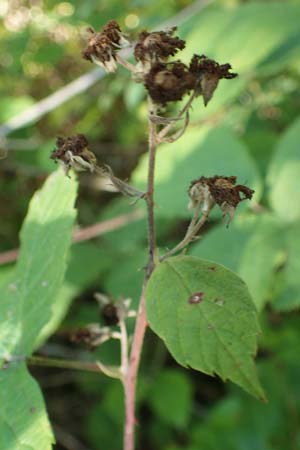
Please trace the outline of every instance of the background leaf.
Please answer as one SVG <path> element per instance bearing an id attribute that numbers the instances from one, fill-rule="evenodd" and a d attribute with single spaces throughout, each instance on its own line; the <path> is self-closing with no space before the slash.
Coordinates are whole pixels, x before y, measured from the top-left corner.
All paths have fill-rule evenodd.
<path id="1" fill-rule="evenodd" d="M 300 218 L 300 186 L 299 182 L 300 174 L 300 153 L 299 149 L 300 133 L 300 118 L 298 118 L 285 133 L 280 140 L 276 149 L 270 165 L 267 178 L 270 190 L 269 197 L 271 206 L 278 215 L 283 221 L 290 222 Z"/>

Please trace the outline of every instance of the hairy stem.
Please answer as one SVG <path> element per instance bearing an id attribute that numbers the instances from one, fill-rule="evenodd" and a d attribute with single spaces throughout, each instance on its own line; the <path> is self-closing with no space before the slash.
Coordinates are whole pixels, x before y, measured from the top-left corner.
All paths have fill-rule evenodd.
<path id="1" fill-rule="evenodd" d="M 146 201 L 147 205 L 148 227 L 148 242 L 149 256 L 146 277 L 148 280 L 153 270 L 155 263 L 156 241 L 155 232 L 154 209 L 154 183 L 155 161 L 156 154 L 157 136 L 157 129 L 156 124 L 151 121 L 151 116 L 156 114 L 156 110 L 155 106 L 149 96 L 148 100 L 149 120 L 148 124 L 149 128 L 149 156 L 148 173 L 147 188 Z"/>
<path id="2" fill-rule="evenodd" d="M 149 156 L 148 171 L 147 192 L 145 198 L 147 205 L 148 229 L 148 262 L 138 311 L 130 356 L 128 370 L 124 381 L 125 401 L 125 418 L 124 441 L 124 450 L 134 450 L 135 423 L 136 425 L 135 413 L 136 391 L 137 377 L 144 337 L 147 325 L 145 303 L 145 289 L 148 281 L 155 266 L 156 254 L 156 241 L 155 232 L 154 209 L 154 185 L 155 159 L 157 140 L 157 127 L 151 120 L 151 116 L 156 114 L 156 109 L 149 97 Z"/>

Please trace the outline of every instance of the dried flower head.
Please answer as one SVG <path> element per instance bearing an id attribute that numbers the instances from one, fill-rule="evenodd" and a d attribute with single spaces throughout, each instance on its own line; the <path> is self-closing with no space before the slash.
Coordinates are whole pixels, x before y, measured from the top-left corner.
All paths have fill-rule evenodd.
<path id="1" fill-rule="evenodd" d="M 143 64 L 159 62 L 165 62 L 169 56 L 174 56 L 178 50 L 184 49 L 185 45 L 185 41 L 173 35 L 178 28 L 174 27 L 167 31 L 163 31 L 151 32 L 144 31 L 139 34 L 138 40 L 135 46 L 134 53 L 136 60 L 142 62 Z"/>
<path id="2" fill-rule="evenodd" d="M 181 100 L 184 95 L 194 88 L 196 80 L 194 75 L 190 74 L 188 67 L 180 61 L 174 61 L 176 62 L 164 63 L 157 63 L 153 64 L 148 74 L 146 74 L 144 82 L 145 86 L 154 102 L 163 105 L 168 102 Z"/>
<path id="3" fill-rule="evenodd" d="M 78 134 L 71 137 L 64 138 L 62 137 L 58 137 L 56 143 L 56 147 L 51 154 L 51 158 L 56 162 L 58 161 L 62 166 L 64 170 L 66 175 L 68 175 L 70 169 L 73 168 L 78 171 L 90 170 L 92 173 L 96 165 L 96 158 L 94 154 L 87 148 L 88 144 L 87 140 L 83 134 Z"/>
<path id="4" fill-rule="evenodd" d="M 103 67 L 107 72 L 115 72 L 117 68 L 116 59 L 116 54 L 119 49 L 127 46 L 129 43 L 122 32 L 119 25 L 115 20 L 110 20 L 103 28 L 101 32 L 96 33 L 92 28 L 88 28 L 90 36 L 87 46 L 82 52 L 82 57 Z"/>
<path id="5" fill-rule="evenodd" d="M 224 215 L 229 215 L 229 221 L 233 218 L 236 208 L 240 202 L 246 199 L 251 199 L 254 192 L 253 190 L 243 185 L 236 185 L 236 177 L 234 176 L 226 177 L 217 175 L 213 177 L 202 177 L 192 182 L 189 189 L 190 203 L 188 208 L 195 208 L 198 204 L 203 204 L 203 210 L 206 210 L 207 205 L 218 204 Z M 240 197 L 242 193 L 244 197 Z"/>
<path id="6" fill-rule="evenodd" d="M 220 79 L 224 78 L 229 79 L 235 78 L 238 74 L 229 72 L 231 68 L 231 64 L 223 64 L 221 65 L 215 61 L 206 57 L 205 55 L 194 55 L 190 63 L 189 69 L 191 73 L 197 78 L 197 85 L 196 89 L 198 90 L 199 94 L 203 96 L 205 107 L 212 97 L 214 92 L 218 85 Z"/>

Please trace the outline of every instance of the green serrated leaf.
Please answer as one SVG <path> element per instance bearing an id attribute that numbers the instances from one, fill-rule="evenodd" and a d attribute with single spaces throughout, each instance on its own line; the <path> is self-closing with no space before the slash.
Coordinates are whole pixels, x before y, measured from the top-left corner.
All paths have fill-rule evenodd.
<path id="1" fill-rule="evenodd" d="M 188 256 L 179 256 L 169 259 L 158 265 L 148 283 L 146 294 L 147 317 L 151 327 L 165 342 L 169 350 L 176 360 L 184 366 L 193 368 L 212 375 L 217 373 L 223 380 L 230 379 L 242 387 L 251 394 L 260 399 L 265 400 L 264 392 L 258 380 L 253 360 L 257 347 L 257 337 L 259 329 L 255 307 L 252 301 L 245 283 L 235 274 L 224 267 L 211 262 Z"/>
<path id="2" fill-rule="evenodd" d="M 10 450 L 51 450 L 54 439 L 48 420 L 42 396 L 36 383 L 29 374 L 24 363 L 20 364 L 12 364 L 6 369 L 0 370 L 0 448 Z"/>
<path id="3" fill-rule="evenodd" d="M 30 354 L 38 334 L 45 324 L 56 314 L 55 307 L 59 290 L 63 281 L 66 268 L 66 260 L 71 240 L 71 233 L 75 216 L 74 203 L 76 195 L 77 184 L 74 179 L 67 179 L 60 169 L 49 177 L 41 190 L 36 193 L 30 203 L 29 210 L 21 231 L 21 249 L 19 259 L 14 273 L 7 284 L 1 290 L 1 302 L 0 311 L 1 315 L 0 332 L 0 358 L 8 360 L 17 356 L 25 356 Z"/>
<path id="4" fill-rule="evenodd" d="M 275 150 L 270 166 L 267 179 L 270 191 L 269 196 L 269 200 L 272 207 L 279 217 L 286 222 L 290 222 L 300 218 L 300 186 L 299 182 L 300 174 L 300 153 L 299 149 L 300 131 L 300 118 L 298 118 L 291 126 L 283 136 Z"/>

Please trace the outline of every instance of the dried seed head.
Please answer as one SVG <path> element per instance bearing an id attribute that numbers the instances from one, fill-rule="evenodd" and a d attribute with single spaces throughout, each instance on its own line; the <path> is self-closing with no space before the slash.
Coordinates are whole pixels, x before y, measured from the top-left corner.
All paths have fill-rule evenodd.
<path id="1" fill-rule="evenodd" d="M 70 169 L 73 168 L 78 171 L 83 171 L 88 170 L 93 172 L 97 162 L 95 155 L 87 148 L 88 144 L 87 140 L 83 134 L 78 134 L 71 137 L 64 138 L 62 137 L 58 137 L 56 143 L 56 149 L 54 149 L 50 157 L 52 159 L 56 162 L 58 161 L 62 166 L 67 176 Z"/>
<path id="2" fill-rule="evenodd" d="M 251 199 L 254 192 L 253 190 L 243 185 L 236 185 L 236 177 L 234 176 L 227 177 L 221 176 L 216 176 L 212 177 L 202 177 L 192 182 L 189 189 L 189 195 L 191 199 L 190 204 L 192 208 L 199 204 L 203 203 L 203 210 L 205 206 L 205 202 L 211 201 L 219 206 L 222 211 L 224 216 L 228 215 L 230 220 L 233 218 L 236 208 L 240 202 L 246 199 Z M 244 197 L 240 197 L 242 193 Z"/>
<path id="3" fill-rule="evenodd" d="M 231 65 L 229 64 L 223 64 L 221 65 L 215 61 L 206 57 L 205 55 L 194 55 L 190 63 L 189 69 L 192 74 L 197 78 L 197 85 L 196 89 L 198 90 L 199 94 L 203 96 L 205 107 L 212 97 L 214 92 L 218 85 L 220 78 L 230 79 L 234 78 L 238 75 L 235 73 L 230 73 Z"/>
<path id="4" fill-rule="evenodd" d="M 161 63 L 157 63 L 153 64 L 148 74 L 146 74 L 144 82 L 145 86 L 154 102 L 163 105 L 168 102 L 181 100 L 184 95 L 194 88 L 196 80 L 194 76 L 189 71 L 186 65 L 179 61 L 168 63 L 169 64 Z"/>
<path id="5" fill-rule="evenodd" d="M 174 27 L 167 31 L 148 32 L 144 31 L 139 34 L 138 40 L 135 46 L 134 53 L 136 60 L 143 63 L 143 65 L 151 64 L 157 62 L 165 62 L 169 56 L 174 56 L 178 50 L 182 50 L 185 46 L 185 41 L 173 36 L 176 30 L 176 27 Z"/>
<path id="6" fill-rule="evenodd" d="M 116 59 L 116 54 L 119 49 L 128 45 L 129 43 L 121 31 L 120 27 L 116 21 L 112 20 L 104 26 L 101 32 L 97 33 L 91 28 L 88 29 L 90 36 L 87 46 L 82 52 L 82 57 L 101 66 L 108 72 L 115 72 L 117 68 Z"/>

